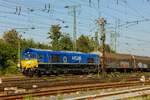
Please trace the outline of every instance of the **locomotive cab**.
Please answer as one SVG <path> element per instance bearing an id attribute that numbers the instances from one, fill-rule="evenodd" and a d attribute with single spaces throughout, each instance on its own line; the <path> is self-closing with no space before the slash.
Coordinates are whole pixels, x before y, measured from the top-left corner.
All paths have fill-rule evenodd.
<path id="1" fill-rule="evenodd" d="M 20 65 L 21 63 L 21 72 L 22 70 L 23 74 L 27 74 L 25 75 L 29 74 L 29 71 L 31 75 L 31 71 L 32 72 L 38 67 L 38 63 L 37 59 L 36 54 L 27 50 L 26 50 L 22 52 L 21 60 Z"/>

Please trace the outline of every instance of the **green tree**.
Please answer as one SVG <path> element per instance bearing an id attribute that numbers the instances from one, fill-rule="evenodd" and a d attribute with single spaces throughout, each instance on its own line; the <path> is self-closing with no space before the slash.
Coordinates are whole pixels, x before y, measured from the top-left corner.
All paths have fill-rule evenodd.
<path id="1" fill-rule="evenodd" d="M 98 36 L 98 32 L 95 32 L 95 35 L 94 40 L 93 40 L 95 45 L 94 46 L 94 51 L 97 51 L 99 47 L 99 41 Z"/>
<path id="2" fill-rule="evenodd" d="M 60 50 L 60 48 L 59 44 L 60 46 L 59 41 L 62 36 L 62 32 L 60 31 L 61 27 L 58 25 L 52 25 L 50 29 L 50 32 L 48 32 L 49 36 L 48 38 L 52 39 L 51 40 L 51 44 L 52 50 Z"/>
<path id="3" fill-rule="evenodd" d="M 46 44 L 42 43 L 38 42 L 39 43 L 35 43 L 37 44 L 37 48 L 46 49 L 52 49 Z"/>
<path id="4" fill-rule="evenodd" d="M 105 52 L 114 53 L 116 52 L 111 49 L 109 44 L 105 44 Z M 99 51 L 103 52 L 102 51 L 102 46 L 99 46 Z"/>
<path id="5" fill-rule="evenodd" d="M 9 60 L 13 60 L 11 61 L 16 62 L 17 56 L 16 57 L 17 53 L 16 50 L 9 44 L 4 41 L 5 40 L 0 39 L 0 66 L 4 67 L 2 68 L 9 67 L 7 65 L 7 61 Z"/>
<path id="6" fill-rule="evenodd" d="M 64 50 L 71 51 L 73 50 L 73 43 L 71 39 L 68 35 L 64 35 L 64 37 L 63 35 L 59 42 L 60 46 L 60 50 Z"/>
<path id="7" fill-rule="evenodd" d="M 95 32 L 95 38 L 94 36 L 95 39 L 94 40 L 92 39 L 93 40 L 95 45 L 94 46 L 94 51 L 98 51 L 96 50 L 102 51 L 102 47 L 99 43 L 98 34 L 98 32 Z M 111 49 L 109 44 L 105 44 L 105 51 L 108 52 L 114 53 L 116 52 Z"/>
<path id="8" fill-rule="evenodd" d="M 38 48 L 37 43 L 35 43 L 33 39 L 22 39 L 20 40 L 21 44 L 21 50 L 28 48 Z"/>
<path id="9" fill-rule="evenodd" d="M 106 44 L 105 47 L 106 52 L 114 53 L 116 52 L 112 50 L 110 46 L 111 45 Z"/>
<path id="10" fill-rule="evenodd" d="M 21 50 L 28 48 L 35 48 L 46 49 L 50 49 L 50 47 L 46 44 L 41 43 L 39 42 L 35 42 L 32 38 L 30 39 L 21 39 L 20 43 L 21 41 Z"/>
<path id="11" fill-rule="evenodd" d="M 83 52 L 89 52 L 94 51 L 94 47 L 95 43 L 90 37 L 83 35 L 82 35 L 77 39 L 76 43 L 77 41 L 77 50 Z"/>
<path id="12" fill-rule="evenodd" d="M 19 34 L 15 29 L 11 29 L 11 30 L 4 32 L 3 38 L 5 42 L 11 45 L 12 47 L 17 48 L 18 44 L 18 40 L 20 40 Z"/>

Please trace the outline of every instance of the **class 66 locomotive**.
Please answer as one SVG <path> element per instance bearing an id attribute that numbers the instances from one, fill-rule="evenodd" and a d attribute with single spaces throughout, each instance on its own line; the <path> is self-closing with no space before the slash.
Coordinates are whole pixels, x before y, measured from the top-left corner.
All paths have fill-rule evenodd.
<path id="1" fill-rule="evenodd" d="M 20 69 L 23 74 L 27 76 L 31 76 L 36 75 L 36 76 L 47 75 L 51 75 L 68 74 L 75 74 L 94 73 L 98 71 L 99 69 L 100 62 L 100 58 L 99 54 L 93 53 L 85 53 L 69 51 L 57 51 L 45 50 L 39 49 L 30 48 L 23 50 L 23 52 L 21 54 L 21 60 L 20 65 L 21 63 Z"/>

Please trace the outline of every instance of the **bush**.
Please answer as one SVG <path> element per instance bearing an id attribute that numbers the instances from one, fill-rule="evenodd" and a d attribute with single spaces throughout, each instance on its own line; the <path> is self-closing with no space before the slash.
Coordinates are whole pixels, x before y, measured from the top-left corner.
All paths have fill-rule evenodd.
<path id="1" fill-rule="evenodd" d="M 7 64 L 8 67 L 4 69 L 6 75 L 7 74 L 14 74 L 18 73 L 17 69 L 16 65 L 17 66 L 12 60 L 7 60 L 6 64 Z"/>
<path id="2" fill-rule="evenodd" d="M 5 72 L 2 67 L 1 65 L 0 68 L 0 75 L 4 75 L 5 73 Z"/>

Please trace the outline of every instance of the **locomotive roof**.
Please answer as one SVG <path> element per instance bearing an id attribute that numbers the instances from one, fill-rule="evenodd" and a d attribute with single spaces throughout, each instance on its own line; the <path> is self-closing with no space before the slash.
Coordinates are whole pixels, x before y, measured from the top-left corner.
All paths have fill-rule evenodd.
<path id="1" fill-rule="evenodd" d="M 60 53 L 70 53 L 83 54 L 88 54 L 97 55 L 99 54 L 91 53 L 85 53 L 74 51 L 56 51 L 44 49 L 40 49 L 32 48 L 27 48 L 29 49 L 25 49 L 24 52 L 28 51 L 39 52 L 47 52 Z"/>

